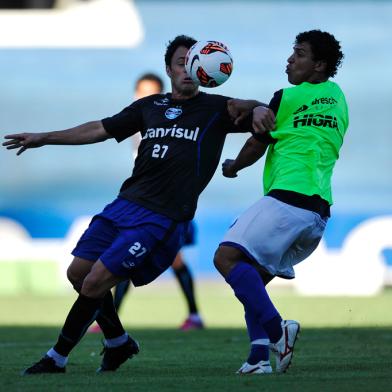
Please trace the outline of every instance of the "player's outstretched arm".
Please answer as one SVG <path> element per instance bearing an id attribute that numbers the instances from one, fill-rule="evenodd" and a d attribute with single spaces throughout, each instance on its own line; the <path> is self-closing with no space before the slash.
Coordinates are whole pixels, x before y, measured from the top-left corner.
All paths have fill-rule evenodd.
<path id="1" fill-rule="evenodd" d="M 18 149 L 17 155 L 19 155 L 29 148 L 35 148 L 47 145 L 75 145 L 88 144 L 100 142 L 112 137 L 112 136 L 107 133 L 101 121 L 92 121 L 66 130 L 37 133 L 24 133 L 7 135 L 3 138 L 10 139 L 2 144 L 8 149 Z"/>
<path id="2" fill-rule="evenodd" d="M 241 122 L 247 118 L 251 114 L 253 109 L 258 106 L 268 106 L 255 100 L 231 99 L 227 101 L 227 107 L 230 117 L 234 120 L 235 125 L 239 126 Z"/>
<path id="3" fill-rule="evenodd" d="M 245 143 L 235 160 L 229 159 L 225 160 L 222 166 L 222 172 L 225 177 L 233 178 L 237 176 L 237 172 L 255 163 L 259 159 L 263 156 L 268 146 L 269 145 L 257 140 L 252 136 Z"/>

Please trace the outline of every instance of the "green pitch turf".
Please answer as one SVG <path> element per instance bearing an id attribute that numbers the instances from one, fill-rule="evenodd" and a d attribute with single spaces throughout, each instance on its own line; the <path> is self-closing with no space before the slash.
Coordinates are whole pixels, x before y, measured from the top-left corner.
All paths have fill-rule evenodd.
<path id="1" fill-rule="evenodd" d="M 42 356 L 56 339 L 61 324 L 68 308 L 76 298 L 72 295 L 52 298 L 27 295 L 14 297 L 0 297 L 0 374 L 2 391 L 139 391 L 148 392 L 181 391 L 388 391 L 392 382 L 392 291 L 386 291 L 378 296 L 369 298 L 309 298 L 299 297 L 289 291 L 271 290 L 272 297 L 285 318 L 296 318 L 302 323 L 302 332 L 296 346 L 292 367 L 285 375 L 249 376 L 238 376 L 234 374 L 247 356 L 248 340 L 243 324 L 242 310 L 228 289 L 218 284 L 198 284 L 200 306 L 208 328 L 204 330 L 184 333 L 176 329 L 185 314 L 185 306 L 175 284 L 169 285 L 165 284 L 137 290 L 127 298 L 121 313 L 128 330 L 141 344 L 140 354 L 127 362 L 115 373 L 98 375 L 94 373 L 101 360 L 99 354 L 101 346 L 99 335 L 87 335 L 71 355 L 65 375 L 21 376 L 20 372 Z"/>

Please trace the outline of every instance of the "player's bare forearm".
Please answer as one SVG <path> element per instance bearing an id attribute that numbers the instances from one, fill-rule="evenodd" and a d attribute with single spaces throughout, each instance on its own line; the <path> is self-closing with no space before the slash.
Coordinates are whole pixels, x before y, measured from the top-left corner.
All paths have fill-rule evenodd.
<path id="1" fill-rule="evenodd" d="M 252 136 L 245 143 L 234 162 L 234 167 L 236 171 L 239 171 L 246 167 L 250 166 L 260 159 L 264 154 L 268 146 L 268 145 L 257 140 Z"/>
<path id="2" fill-rule="evenodd" d="M 264 154 L 268 146 L 268 145 L 257 140 L 252 136 L 247 140 L 235 160 L 227 159 L 222 165 L 222 171 L 224 176 L 230 178 L 237 177 L 237 172 L 241 170 L 246 167 L 250 166 L 260 159 Z"/>
<path id="3" fill-rule="evenodd" d="M 9 140 L 2 144 L 8 149 L 18 149 L 17 154 L 18 156 L 27 149 L 40 147 L 46 145 L 76 145 L 96 143 L 103 141 L 111 137 L 104 128 L 101 121 L 92 121 L 66 130 L 37 133 L 25 133 L 6 135 L 5 138 Z"/>
<path id="4" fill-rule="evenodd" d="M 101 121 L 92 121 L 66 130 L 60 131 L 55 131 L 46 133 L 45 140 L 45 144 L 60 145 L 73 145 L 90 144 L 100 142 L 105 140 L 111 137 L 106 131 L 103 126 Z"/>

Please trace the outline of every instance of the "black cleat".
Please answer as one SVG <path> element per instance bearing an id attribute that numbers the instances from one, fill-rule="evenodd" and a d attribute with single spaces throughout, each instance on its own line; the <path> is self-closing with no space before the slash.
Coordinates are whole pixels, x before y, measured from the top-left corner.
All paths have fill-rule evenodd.
<path id="1" fill-rule="evenodd" d="M 57 366 L 54 360 L 50 357 L 46 355 L 42 358 L 42 359 L 30 367 L 25 370 L 22 374 L 23 375 L 41 374 L 50 373 L 65 373 L 65 367 L 61 367 Z"/>
<path id="2" fill-rule="evenodd" d="M 122 364 L 128 359 L 139 353 L 139 344 L 134 340 L 130 337 L 128 337 L 128 341 L 122 345 L 117 347 L 110 348 L 104 346 L 104 347 L 100 355 L 104 354 L 101 366 L 97 369 L 97 373 L 109 371 L 115 371 Z"/>

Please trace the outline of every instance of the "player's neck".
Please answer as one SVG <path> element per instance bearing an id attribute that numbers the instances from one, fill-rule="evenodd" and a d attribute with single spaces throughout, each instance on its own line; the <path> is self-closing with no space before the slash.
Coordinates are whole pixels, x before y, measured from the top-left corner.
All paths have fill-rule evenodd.
<path id="1" fill-rule="evenodd" d="M 179 91 L 175 89 L 173 89 L 171 94 L 171 98 L 175 100 L 185 100 L 190 99 L 196 96 L 199 92 L 198 90 L 195 90 L 191 92 L 189 91 Z"/>
<path id="2" fill-rule="evenodd" d="M 326 75 L 322 74 L 315 74 L 306 81 L 309 83 L 314 84 L 318 84 L 326 82 L 328 79 L 328 77 Z"/>

